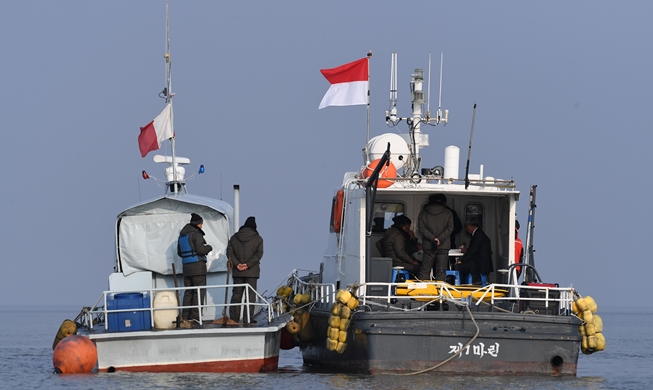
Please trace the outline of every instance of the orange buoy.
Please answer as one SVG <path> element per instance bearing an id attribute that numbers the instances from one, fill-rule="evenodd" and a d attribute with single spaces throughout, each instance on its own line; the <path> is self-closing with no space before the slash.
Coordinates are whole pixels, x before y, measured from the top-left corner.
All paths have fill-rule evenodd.
<path id="1" fill-rule="evenodd" d="M 397 176 L 396 168 L 392 162 L 390 162 L 380 169 L 379 173 L 378 188 L 386 188 L 390 186 L 394 183 L 394 180 Z M 377 166 L 380 161 L 380 158 L 369 163 L 363 170 L 361 174 L 362 178 L 366 178 L 370 177 L 374 170 Z"/>
<path id="2" fill-rule="evenodd" d="M 67 336 L 57 344 L 53 354 L 53 364 L 56 373 L 70 374 L 85 373 L 89 373 L 95 367 L 97 360 L 97 350 L 95 344 L 89 339 L 85 337 L 77 335 Z"/>

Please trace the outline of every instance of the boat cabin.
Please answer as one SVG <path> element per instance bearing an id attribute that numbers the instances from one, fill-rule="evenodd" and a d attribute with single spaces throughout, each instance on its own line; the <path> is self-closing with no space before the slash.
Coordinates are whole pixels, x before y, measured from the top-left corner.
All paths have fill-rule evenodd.
<path id="1" fill-rule="evenodd" d="M 442 194 L 446 196 L 447 206 L 455 212 L 463 225 L 466 219 L 474 216 L 480 223 L 480 227 L 490 239 L 494 272 L 488 275 L 488 283 L 506 283 L 508 279 L 507 269 L 515 262 L 515 226 L 516 206 L 520 193 L 516 191 L 512 181 L 499 180 L 479 174 L 469 175 L 469 186 L 455 175 L 423 175 L 419 177 L 387 177 L 379 179 L 379 188 L 367 188 L 364 174 L 348 173 L 343 180 L 342 187 L 333 198 L 329 240 L 323 262 L 323 282 L 335 284 L 338 289 L 355 283 L 362 284 L 368 282 L 391 282 L 390 277 L 392 262 L 383 257 L 376 245 L 393 223 L 393 217 L 404 214 L 412 221 L 411 229 L 421 244 L 423 239 L 418 227 L 418 217 L 431 195 Z M 464 243 L 468 245 L 471 237 L 464 228 L 455 235 L 455 249 Z M 420 253 L 413 256 L 419 258 Z"/>

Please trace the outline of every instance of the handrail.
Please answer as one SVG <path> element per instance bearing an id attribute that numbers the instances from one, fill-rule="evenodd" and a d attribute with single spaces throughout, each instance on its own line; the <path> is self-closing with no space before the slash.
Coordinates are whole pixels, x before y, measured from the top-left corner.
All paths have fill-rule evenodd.
<path id="1" fill-rule="evenodd" d="M 434 301 L 450 301 L 465 305 L 472 304 L 478 306 L 488 298 L 491 305 L 501 301 L 524 302 L 544 302 L 544 307 L 548 310 L 553 302 L 559 302 L 560 306 L 557 315 L 569 315 L 571 311 L 571 303 L 573 299 L 574 288 L 533 286 L 523 285 L 518 286 L 520 290 L 540 291 L 544 290 L 544 297 L 522 296 L 511 296 L 507 295 L 502 297 L 494 296 L 497 289 L 509 291 L 517 286 L 513 284 L 492 284 L 473 290 L 462 291 L 455 286 L 442 282 L 429 282 L 415 281 L 414 283 L 437 286 L 438 295 L 397 295 L 395 289 L 405 287 L 413 282 L 390 283 L 384 282 L 369 282 L 357 286 L 359 291 L 366 291 L 365 286 L 386 286 L 387 294 L 381 295 L 372 295 L 361 292 L 357 297 L 362 300 L 362 305 L 366 305 L 368 300 L 377 299 L 382 299 L 390 303 L 392 299 L 403 300 L 413 300 L 417 297 Z M 310 288 L 312 300 L 324 303 L 330 303 L 334 301 L 335 287 L 332 283 L 303 282 L 296 274 L 292 274 L 294 290 L 299 286 Z M 558 298 L 552 296 L 551 291 L 560 291 Z M 477 298 L 473 295 L 481 293 Z M 430 302 L 425 302 L 424 307 Z M 326 290 L 329 294 L 323 294 Z"/>
<path id="2" fill-rule="evenodd" d="M 91 331 L 93 328 L 93 315 L 104 314 L 105 328 L 109 331 L 108 314 L 116 313 L 146 311 L 150 312 L 150 325 L 154 327 L 154 311 L 159 310 L 175 310 L 193 308 L 197 308 L 200 312 L 204 308 L 214 307 L 219 308 L 237 306 L 242 306 L 242 312 L 248 322 L 251 322 L 249 306 L 261 306 L 263 310 L 267 309 L 267 318 L 269 322 L 276 318 L 273 305 L 248 284 L 244 284 L 215 285 L 184 287 L 168 287 L 144 289 L 118 290 L 104 291 L 98 299 L 92 309 L 86 312 L 85 324 Z M 222 303 L 204 304 L 200 302 L 196 305 L 185 306 L 181 305 L 175 306 L 153 307 L 153 301 L 156 293 L 162 291 L 181 291 L 196 290 L 199 297 L 202 290 L 228 288 L 245 287 L 243 298 L 244 302 L 238 303 Z M 119 293 L 133 293 L 148 294 L 150 302 L 148 308 L 114 309 L 108 309 L 108 297 Z M 249 302 L 249 296 L 250 290 L 256 294 L 256 302 Z M 98 305 L 103 300 L 104 306 L 98 310 Z M 202 315 L 199 319 L 199 325 L 203 324 Z"/>

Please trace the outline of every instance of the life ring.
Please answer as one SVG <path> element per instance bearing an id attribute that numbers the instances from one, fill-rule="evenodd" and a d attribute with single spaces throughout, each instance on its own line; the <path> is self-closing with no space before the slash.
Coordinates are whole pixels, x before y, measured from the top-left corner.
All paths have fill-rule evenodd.
<path id="1" fill-rule="evenodd" d="M 379 173 L 378 184 L 378 188 L 386 188 L 390 186 L 394 183 L 394 180 L 397 176 L 397 172 L 395 167 L 392 162 L 388 162 L 386 166 L 382 167 Z M 367 178 L 371 176 L 374 170 L 380 162 L 380 159 L 376 159 L 368 164 L 361 173 L 362 178 Z"/>
<path id="2" fill-rule="evenodd" d="M 333 213 L 333 227 L 335 233 L 340 233 L 341 228 L 342 224 L 342 220 L 344 201 L 344 191 L 342 190 L 338 190 L 335 199 Z"/>

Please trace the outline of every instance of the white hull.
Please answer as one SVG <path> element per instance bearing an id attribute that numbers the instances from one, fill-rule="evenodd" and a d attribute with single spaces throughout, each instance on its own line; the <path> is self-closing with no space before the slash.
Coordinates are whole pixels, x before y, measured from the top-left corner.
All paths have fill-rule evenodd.
<path id="1" fill-rule="evenodd" d="M 272 371 L 277 369 L 281 330 L 286 321 L 277 320 L 268 325 L 228 327 L 218 326 L 214 328 L 144 331 L 82 334 L 96 343 L 98 355 L 98 371 L 116 371 L 120 370 L 133 371 L 168 372 L 253 372 Z"/>

